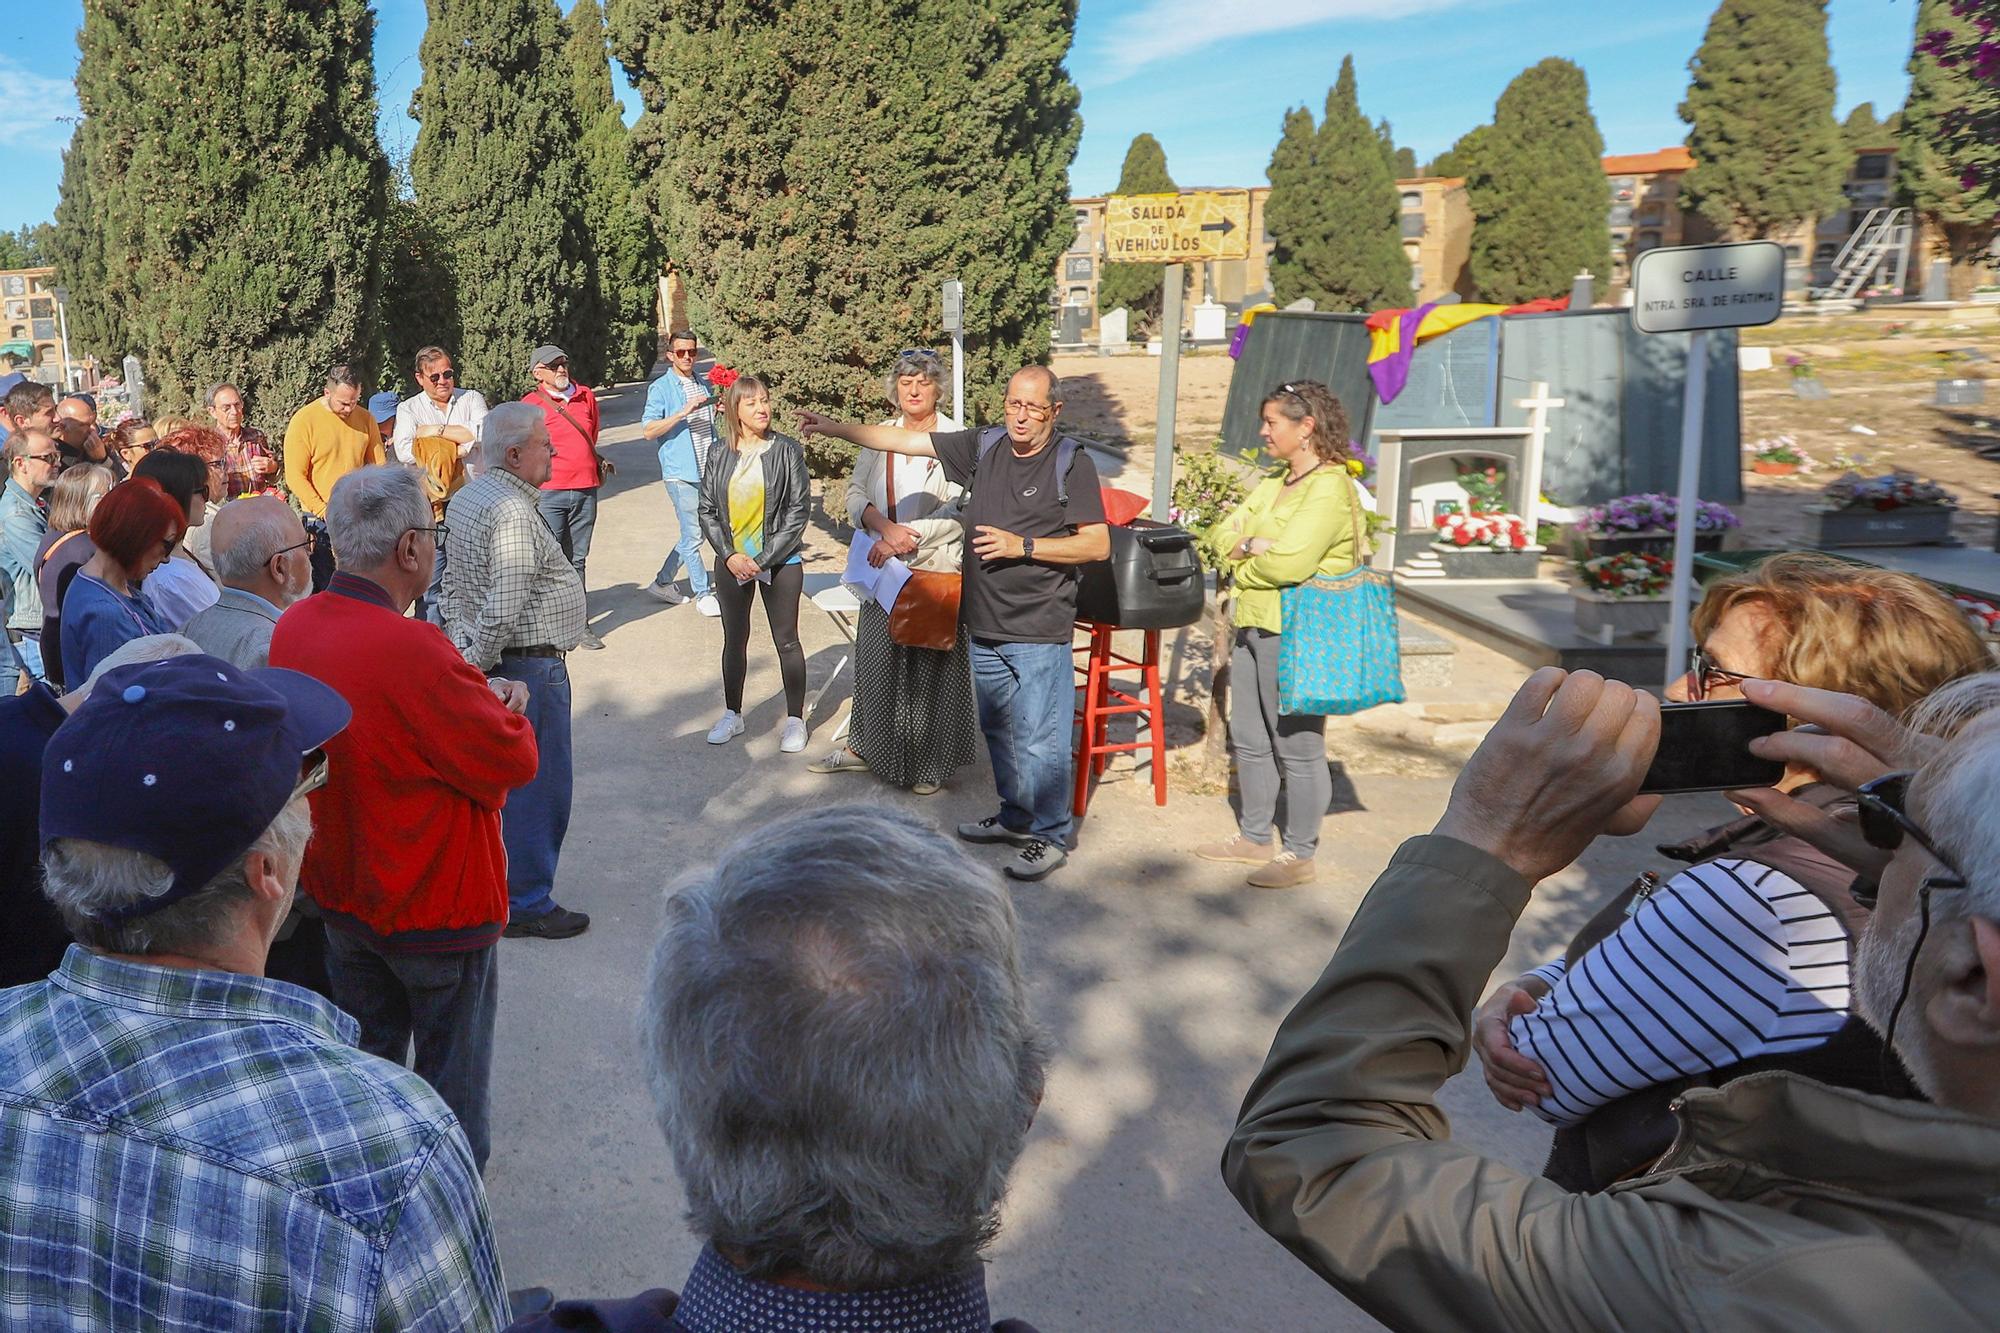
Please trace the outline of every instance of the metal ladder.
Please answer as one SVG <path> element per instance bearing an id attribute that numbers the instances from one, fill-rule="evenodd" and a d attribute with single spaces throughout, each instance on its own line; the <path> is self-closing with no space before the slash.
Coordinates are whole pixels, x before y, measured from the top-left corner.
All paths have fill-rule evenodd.
<path id="1" fill-rule="evenodd" d="M 1852 300 L 1879 271 L 1885 262 L 1894 261 L 1894 287 L 1904 288 L 1913 229 L 1909 209 L 1879 207 L 1870 210 L 1849 237 L 1834 261 L 1834 279 L 1829 285 L 1813 289 L 1813 298 L 1823 300 Z"/>

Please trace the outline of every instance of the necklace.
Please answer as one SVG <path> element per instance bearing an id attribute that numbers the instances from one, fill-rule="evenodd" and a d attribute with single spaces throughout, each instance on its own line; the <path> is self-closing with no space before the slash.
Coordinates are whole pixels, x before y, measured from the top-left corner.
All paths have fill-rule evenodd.
<path id="1" fill-rule="evenodd" d="M 1282 483 L 1285 487 L 1292 487 L 1324 466 L 1324 462 L 1320 461 L 1306 471 L 1295 476 L 1287 476 Z"/>

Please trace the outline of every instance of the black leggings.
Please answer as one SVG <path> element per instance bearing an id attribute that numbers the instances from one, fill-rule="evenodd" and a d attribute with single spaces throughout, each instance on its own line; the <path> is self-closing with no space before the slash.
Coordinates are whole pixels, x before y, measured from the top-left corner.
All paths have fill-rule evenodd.
<path id="1" fill-rule="evenodd" d="M 746 667 L 753 588 L 761 588 L 764 608 L 780 664 L 788 716 L 803 717 L 806 682 L 805 660 L 798 633 L 799 607 L 803 586 L 803 564 L 787 564 L 774 571 L 769 585 L 757 580 L 742 585 L 719 559 L 714 570 L 713 592 L 719 604 L 724 635 L 722 666 L 726 708 L 741 713 Z"/>

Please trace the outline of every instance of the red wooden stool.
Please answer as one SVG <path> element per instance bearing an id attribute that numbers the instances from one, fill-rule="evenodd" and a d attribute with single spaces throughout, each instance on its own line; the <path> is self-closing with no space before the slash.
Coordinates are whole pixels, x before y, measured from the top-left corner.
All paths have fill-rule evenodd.
<path id="1" fill-rule="evenodd" d="M 1073 649 L 1082 660 L 1076 666 L 1081 694 L 1074 716 L 1079 728 L 1072 762 L 1075 779 L 1073 814 L 1085 814 L 1093 779 L 1102 774 L 1112 753 L 1149 749 L 1156 805 L 1166 805 L 1167 791 L 1162 694 L 1159 670 L 1160 631 L 1156 630 L 1130 631 L 1144 634 L 1143 656 L 1135 659 L 1118 653 L 1114 647 L 1114 626 L 1078 621 L 1077 628 L 1089 633 L 1089 645 Z M 1111 743 L 1108 739 L 1108 720 L 1117 714 L 1138 714 L 1146 735 L 1131 742 Z M 1141 682 L 1121 689 L 1112 677 L 1130 670 L 1141 673 Z M 1127 689 L 1143 689 L 1143 699 Z"/>

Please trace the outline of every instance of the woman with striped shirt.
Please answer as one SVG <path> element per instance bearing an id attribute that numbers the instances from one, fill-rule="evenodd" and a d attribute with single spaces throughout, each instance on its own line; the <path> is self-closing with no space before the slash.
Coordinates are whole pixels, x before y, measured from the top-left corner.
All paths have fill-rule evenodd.
<path id="1" fill-rule="evenodd" d="M 1722 1078 L 1777 1064 L 1843 1082 L 1843 1069 L 1873 1067 L 1873 1055 L 1843 1064 L 1834 1041 L 1850 1015 L 1851 872 L 1749 817 L 1662 853 L 1697 862 L 1658 885 L 1643 876 L 1630 902 L 1561 958 L 1497 989 L 1476 1015 L 1475 1044 L 1495 1098 L 1512 1110 L 1528 1108 L 1560 1127 L 1581 1127 L 1616 1106 L 1617 1132 L 1568 1157 L 1602 1184 L 1668 1147 L 1667 1097 L 1638 1097 L 1661 1085 Z M 1947 681 L 1991 665 L 1983 645 L 1948 599 L 1919 578 L 1805 554 L 1786 554 L 1709 585 L 1695 616 L 1691 671 L 1667 693 L 1673 702 L 1739 697 L 1744 678 L 1769 678 L 1860 695 L 1896 715 Z M 1806 800 L 1836 798 L 1811 772 L 1788 770 L 1778 787 Z M 1560 1138 L 1552 1169 L 1582 1140 Z"/>

